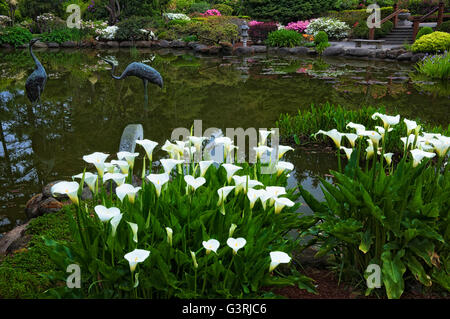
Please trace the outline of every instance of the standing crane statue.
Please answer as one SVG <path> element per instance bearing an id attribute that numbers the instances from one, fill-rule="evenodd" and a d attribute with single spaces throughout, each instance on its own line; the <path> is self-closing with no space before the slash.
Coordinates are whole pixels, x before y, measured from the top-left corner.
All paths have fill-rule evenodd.
<path id="1" fill-rule="evenodd" d="M 153 68 L 143 63 L 135 62 L 128 65 L 123 73 L 119 76 L 115 76 L 114 74 L 116 66 L 115 63 L 107 59 L 102 59 L 106 62 L 112 66 L 111 75 L 113 79 L 120 80 L 130 76 L 134 76 L 139 78 L 143 81 L 145 92 L 145 99 L 148 103 L 148 84 L 149 82 L 153 84 L 157 85 L 161 88 L 163 88 L 163 79 L 159 72 Z"/>
<path id="2" fill-rule="evenodd" d="M 32 50 L 33 45 L 40 39 L 38 38 L 31 40 L 29 44 L 29 50 L 32 57 L 35 63 L 36 67 L 32 74 L 28 78 L 25 85 L 27 97 L 33 105 L 37 102 L 40 102 L 42 93 L 43 93 L 47 80 L 47 74 L 44 68 L 38 59 L 37 59 Z"/>

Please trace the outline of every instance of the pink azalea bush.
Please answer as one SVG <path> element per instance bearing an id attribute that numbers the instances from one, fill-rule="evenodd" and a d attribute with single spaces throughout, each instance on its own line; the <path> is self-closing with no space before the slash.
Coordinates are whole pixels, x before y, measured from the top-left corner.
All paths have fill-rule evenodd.
<path id="1" fill-rule="evenodd" d="M 209 9 L 211 10 L 208 10 L 204 13 L 200 15 L 204 16 L 221 16 L 221 14 L 219 10 L 215 9 Z"/>
<path id="2" fill-rule="evenodd" d="M 255 20 L 253 20 L 249 22 L 248 25 L 250 27 L 258 25 L 260 25 L 264 24 L 264 22 L 260 22 Z"/>
<path id="3" fill-rule="evenodd" d="M 286 27 L 286 29 L 296 31 L 300 33 L 303 33 L 305 29 L 309 26 L 310 22 L 310 21 L 307 20 L 305 21 L 290 22 Z"/>

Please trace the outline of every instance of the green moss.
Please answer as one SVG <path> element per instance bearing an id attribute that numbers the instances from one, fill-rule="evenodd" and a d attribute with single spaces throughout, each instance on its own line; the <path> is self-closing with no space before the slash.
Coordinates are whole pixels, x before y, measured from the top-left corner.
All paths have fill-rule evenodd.
<path id="1" fill-rule="evenodd" d="M 58 213 L 46 215 L 31 221 L 25 233 L 31 237 L 28 247 L 10 256 L 5 257 L 0 262 L 0 298 L 37 298 L 46 290 L 52 286 L 47 276 L 51 274 L 55 269 L 55 265 L 50 259 L 46 252 L 45 245 L 41 236 L 52 239 L 56 239 L 66 241 L 71 239 L 66 212 L 62 211 Z"/>

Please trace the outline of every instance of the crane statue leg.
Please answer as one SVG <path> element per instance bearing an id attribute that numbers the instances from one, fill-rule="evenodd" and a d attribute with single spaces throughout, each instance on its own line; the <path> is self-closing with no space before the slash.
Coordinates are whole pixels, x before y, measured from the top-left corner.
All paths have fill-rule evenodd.
<path id="1" fill-rule="evenodd" d="M 143 79 L 145 94 L 145 103 L 147 107 L 148 105 L 148 80 L 144 79 Z"/>

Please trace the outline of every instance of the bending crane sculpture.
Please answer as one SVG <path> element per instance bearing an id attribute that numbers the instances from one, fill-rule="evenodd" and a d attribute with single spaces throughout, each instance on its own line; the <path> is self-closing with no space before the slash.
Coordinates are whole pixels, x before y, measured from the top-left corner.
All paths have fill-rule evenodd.
<path id="1" fill-rule="evenodd" d="M 153 68 L 147 65 L 142 63 L 134 62 L 128 65 L 123 73 L 119 76 L 115 76 L 114 74 L 116 66 L 114 62 L 106 59 L 102 59 L 106 62 L 112 66 L 111 74 L 112 78 L 117 80 L 121 80 L 129 76 L 134 76 L 139 78 L 143 81 L 145 90 L 145 96 L 146 102 L 148 99 L 148 94 L 147 90 L 149 82 L 153 84 L 157 85 L 161 88 L 163 88 L 163 80 L 159 72 Z"/>
<path id="2" fill-rule="evenodd" d="M 32 49 L 33 45 L 39 40 L 38 38 L 30 41 L 29 46 L 29 50 L 32 57 L 35 63 L 36 67 L 32 74 L 28 78 L 25 85 L 26 91 L 27 96 L 31 103 L 34 104 L 38 101 L 40 102 L 41 96 L 44 90 L 47 80 L 47 74 L 44 68 L 40 62 L 33 53 Z"/>

